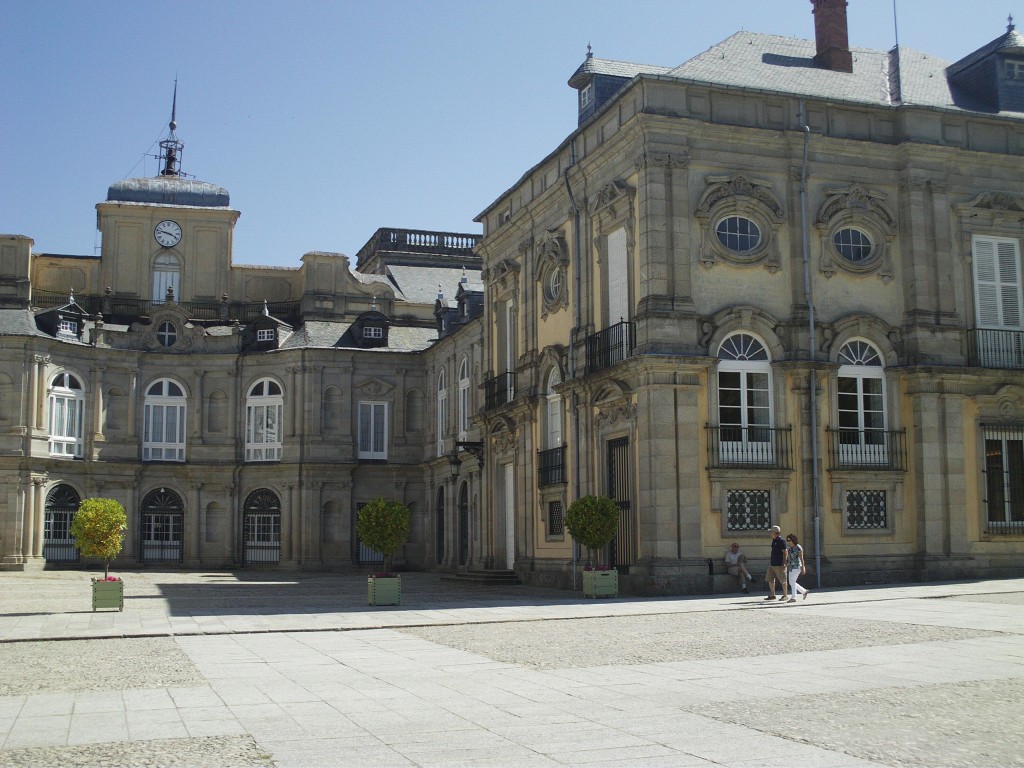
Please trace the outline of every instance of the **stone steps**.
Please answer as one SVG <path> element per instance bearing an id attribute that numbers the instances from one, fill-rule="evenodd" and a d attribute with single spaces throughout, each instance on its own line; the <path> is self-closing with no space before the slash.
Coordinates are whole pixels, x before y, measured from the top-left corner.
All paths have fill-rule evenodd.
<path id="1" fill-rule="evenodd" d="M 444 582 L 485 585 L 495 585 L 512 586 L 522 584 L 515 571 L 509 570 L 468 570 L 470 571 L 441 574 L 441 581 Z"/>

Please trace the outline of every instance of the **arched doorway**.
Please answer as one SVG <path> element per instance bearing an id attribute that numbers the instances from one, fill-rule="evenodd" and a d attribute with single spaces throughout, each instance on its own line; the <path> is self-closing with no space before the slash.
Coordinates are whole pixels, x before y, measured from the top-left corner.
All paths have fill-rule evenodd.
<path id="1" fill-rule="evenodd" d="M 443 485 L 437 489 L 435 509 L 435 535 L 436 533 L 435 547 L 436 563 L 442 566 L 445 556 L 445 499 L 444 488 Z"/>
<path id="2" fill-rule="evenodd" d="M 173 491 L 162 487 L 149 492 L 144 498 L 141 505 L 140 545 L 140 561 L 147 563 L 181 563 L 183 556 L 183 531 L 184 507 L 181 498 Z"/>
<path id="3" fill-rule="evenodd" d="M 47 562 L 62 563 L 73 563 L 79 561 L 79 555 L 70 532 L 71 523 L 81 501 L 79 494 L 70 485 L 62 484 L 53 487 L 46 496 L 44 510 L 44 526 L 43 557 Z"/>
<path id="4" fill-rule="evenodd" d="M 258 489 L 249 494 L 243 506 L 243 564 L 253 564 L 280 563 L 281 516 L 281 506 L 279 498 L 273 491 L 266 489 Z"/>
<path id="5" fill-rule="evenodd" d="M 469 541 L 469 498 L 468 483 L 464 481 L 461 485 L 459 494 L 458 505 L 459 533 L 459 565 L 464 566 L 468 563 Z"/>

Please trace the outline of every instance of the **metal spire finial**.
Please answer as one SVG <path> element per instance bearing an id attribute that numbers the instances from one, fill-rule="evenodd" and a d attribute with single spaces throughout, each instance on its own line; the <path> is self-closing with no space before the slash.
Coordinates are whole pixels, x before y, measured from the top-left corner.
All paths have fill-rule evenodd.
<path id="1" fill-rule="evenodd" d="M 587 47 L 587 51 L 586 58 L 589 59 L 593 57 L 592 48 L 590 42 L 588 42 Z"/>
<path id="2" fill-rule="evenodd" d="M 160 172 L 160 176 L 180 176 L 180 160 L 184 145 L 178 138 L 175 133 L 177 125 L 176 120 L 176 101 L 177 77 L 175 80 L 172 103 L 172 113 L 169 128 L 168 137 L 160 142 L 161 153 L 160 157 L 163 161 L 163 167 Z"/>
<path id="3" fill-rule="evenodd" d="M 1007 32 L 1014 31 L 1015 27 L 1013 22 L 1013 18 L 1012 13 L 1008 15 L 1008 20 Z"/>

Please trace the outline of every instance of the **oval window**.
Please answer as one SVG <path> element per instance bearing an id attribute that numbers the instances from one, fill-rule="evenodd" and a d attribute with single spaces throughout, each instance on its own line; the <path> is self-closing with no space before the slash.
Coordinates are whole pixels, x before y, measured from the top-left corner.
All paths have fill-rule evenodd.
<path id="1" fill-rule="evenodd" d="M 736 253 L 746 254 L 752 252 L 761 244 L 761 233 L 756 223 L 746 217 L 732 216 L 721 220 L 716 227 L 716 233 L 720 242 L 728 249 Z"/>
<path id="2" fill-rule="evenodd" d="M 872 256 L 873 246 L 871 239 L 861 230 L 852 228 L 844 228 L 836 232 L 833 236 L 833 243 L 836 249 L 843 258 L 854 263 L 860 263 L 868 260 Z"/>

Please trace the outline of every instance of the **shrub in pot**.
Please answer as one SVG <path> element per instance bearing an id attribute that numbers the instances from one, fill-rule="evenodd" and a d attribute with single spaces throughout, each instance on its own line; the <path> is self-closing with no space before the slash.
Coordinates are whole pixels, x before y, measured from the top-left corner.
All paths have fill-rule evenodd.
<path id="1" fill-rule="evenodd" d="M 127 523 L 125 508 L 116 500 L 105 498 L 88 498 L 81 501 L 79 508 L 73 518 L 70 530 L 76 547 L 82 555 L 88 558 L 98 559 L 104 561 L 104 580 L 109 580 L 109 564 L 122 550 Z"/>
<path id="2" fill-rule="evenodd" d="M 394 555 L 400 547 L 404 545 L 410 535 L 410 510 L 403 504 L 394 500 L 387 500 L 381 497 L 364 505 L 357 513 L 356 527 L 359 538 L 365 545 L 384 556 L 384 569 L 389 572 L 392 567 Z"/>
<path id="3" fill-rule="evenodd" d="M 565 525 L 573 539 L 587 549 L 587 568 L 598 565 L 600 552 L 611 540 L 617 531 L 620 514 L 619 506 L 607 496 L 586 496 L 575 500 L 568 508 L 565 518 Z"/>

